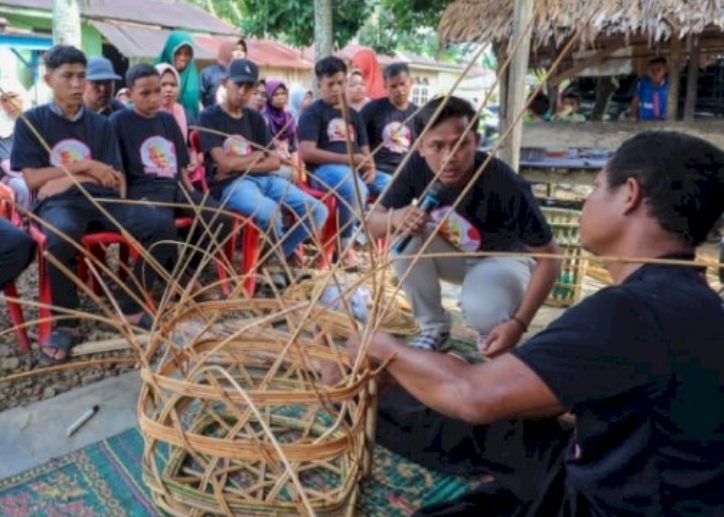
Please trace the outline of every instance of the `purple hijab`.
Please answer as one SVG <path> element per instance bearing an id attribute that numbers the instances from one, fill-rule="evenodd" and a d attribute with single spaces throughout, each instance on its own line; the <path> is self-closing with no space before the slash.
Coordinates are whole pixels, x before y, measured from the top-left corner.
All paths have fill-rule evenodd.
<path id="1" fill-rule="evenodd" d="M 290 112 L 285 110 L 280 110 L 272 107 L 272 100 L 274 92 L 282 86 L 288 93 L 288 89 L 285 84 L 281 79 L 268 79 L 266 82 L 267 98 L 263 113 L 269 124 L 270 130 L 273 137 L 281 141 L 293 142 L 295 137 L 296 128 L 294 119 Z"/>

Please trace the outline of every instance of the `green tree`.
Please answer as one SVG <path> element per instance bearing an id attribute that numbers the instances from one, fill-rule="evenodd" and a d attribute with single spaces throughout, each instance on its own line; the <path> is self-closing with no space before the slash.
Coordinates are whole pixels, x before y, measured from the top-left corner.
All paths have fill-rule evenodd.
<path id="1" fill-rule="evenodd" d="M 296 47 L 308 47 L 314 43 L 314 1 L 304 0 L 187 0 L 224 19 L 238 27 L 247 35 L 254 37 L 264 37 L 279 40 Z M 343 47 L 355 36 L 371 12 L 371 8 L 365 0 L 331 0 L 333 16 L 332 24 L 333 30 L 333 41 L 336 46 Z"/>

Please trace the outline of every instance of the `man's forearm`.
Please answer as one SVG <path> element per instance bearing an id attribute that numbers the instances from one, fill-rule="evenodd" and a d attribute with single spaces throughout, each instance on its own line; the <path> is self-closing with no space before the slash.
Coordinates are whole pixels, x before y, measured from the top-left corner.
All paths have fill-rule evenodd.
<path id="1" fill-rule="evenodd" d="M 36 191 L 42 188 L 45 183 L 66 177 L 70 174 L 75 175 L 85 174 L 89 170 L 89 165 L 86 161 L 78 162 L 62 167 L 46 167 L 34 169 L 30 168 L 23 169 L 22 173 L 27 184 L 30 189 Z"/>
<path id="2" fill-rule="evenodd" d="M 333 164 L 350 165 L 350 160 L 347 154 L 336 153 L 316 148 L 312 150 L 304 150 L 302 153 L 304 161 L 308 164 L 317 165 L 321 165 L 333 163 Z"/>

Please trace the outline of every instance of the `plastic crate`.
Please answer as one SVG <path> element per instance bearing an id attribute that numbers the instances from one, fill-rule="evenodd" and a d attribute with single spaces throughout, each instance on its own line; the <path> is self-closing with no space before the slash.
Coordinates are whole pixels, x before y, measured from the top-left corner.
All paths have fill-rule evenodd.
<path id="1" fill-rule="evenodd" d="M 580 224 L 580 211 L 560 208 L 540 207 L 564 256 L 561 266 L 561 271 L 545 303 L 552 306 L 567 307 L 572 305 L 579 300 L 582 292 L 583 280 L 586 274 L 587 260 L 582 251 L 579 232 Z"/>

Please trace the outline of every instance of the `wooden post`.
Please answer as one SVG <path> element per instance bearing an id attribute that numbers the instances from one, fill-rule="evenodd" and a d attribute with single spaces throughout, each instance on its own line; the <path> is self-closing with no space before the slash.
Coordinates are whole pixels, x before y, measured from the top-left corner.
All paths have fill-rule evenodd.
<path id="1" fill-rule="evenodd" d="M 497 62 L 497 70 L 499 77 L 498 87 L 499 99 L 499 122 L 498 127 L 499 135 L 503 135 L 508 127 L 508 114 L 509 112 L 507 103 L 508 81 L 508 69 L 501 72 L 503 63 L 507 57 L 507 53 L 503 49 L 503 45 L 498 47 L 496 54 Z"/>
<path id="2" fill-rule="evenodd" d="M 683 121 L 693 121 L 694 117 L 697 97 L 698 79 L 700 64 L 700 46 L 697 38 L 689 34 L 687 42 L 689 49 L 689 57 L 687 79 L 686 95 L 684 109 Z"/>
<path id="3" fill-rule="evenodd" d="M 668 64 L 668 93 L 666 119 L 668 121 L 675 121 L 678 117 L 679 90 L 681 63 L 681 40 L 678 36 L 678 30 L 672 30 L 672 34 L 670 40 L 670 48 Z"/>
<path id="4" fill-rule="evenodd" d="M 521 40 L 512 59 L 508 79 L 507 106 L 507 119 L 511 125 L 522 111 L 525 103 L 525 90 L 531 39 L 532 27 L 530 23 L 533 16 L 533 0 L 515 0 L 514 5 L 513 31 L 511 41 L 513 48 Z M 514 170 L 518 169 L 520 158 L 520 149 L 522 137 L 522 117 L 513 126 L 503 153 L 503 158 Z"/>

